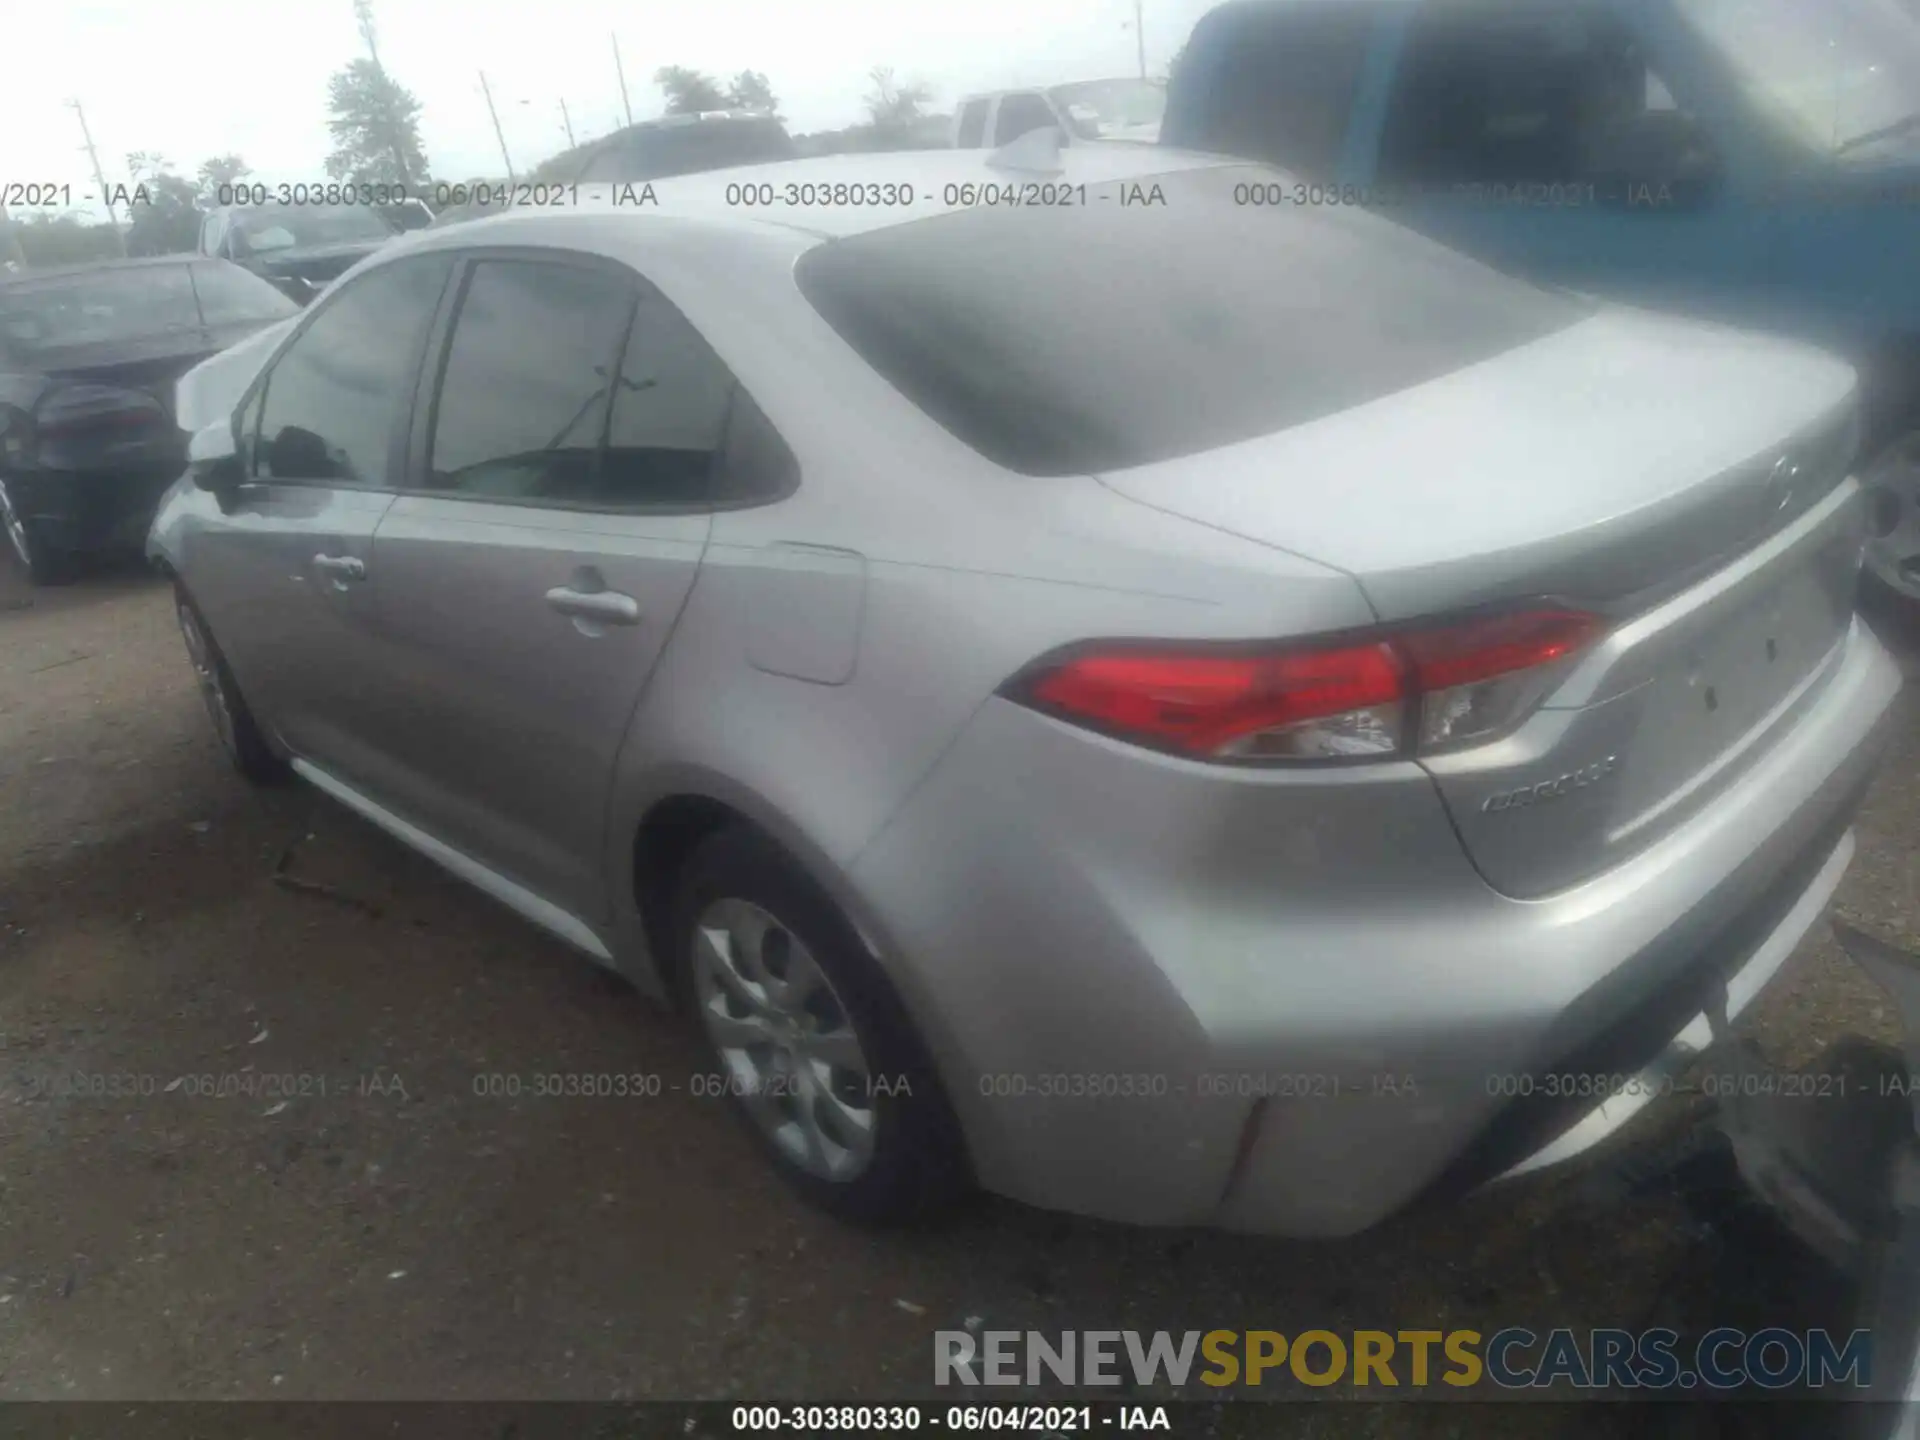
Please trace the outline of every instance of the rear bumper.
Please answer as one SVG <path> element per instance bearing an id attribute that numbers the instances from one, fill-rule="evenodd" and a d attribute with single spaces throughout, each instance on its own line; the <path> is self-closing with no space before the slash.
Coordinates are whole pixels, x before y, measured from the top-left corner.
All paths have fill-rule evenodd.
<path id="1" fill-rule="evenodd" d="M 17 512 L 37 531 L 42 544 L 62 552 L 84 552 L 123 548 L 136 551 L 143 543 L 160 500 L 186 463 L 182 452 L 114 471 L 72 471 L 40 470 L 8 475 L 7 485 Z"/>
<path id="2" fill-rule="evenodd" d="M 1452 1195 L 1538 1160 L 1563 1160 L 1619 1124 L 1623 1106 L 1590 1098 L 1549 1104 L 1521 1079 L 1583 1068 L 1589 1087 L 1682 1059 L 1701 1038 L 1697 1015 L 1736 1016 L 1780 966 L 1830 897 L 1852 851 L 1846 827 L 1879 757 L 1883 719 L 1900 685 L 1897 667 L 1868 630 L 1855 621 L 1817 703 L 1716 802 L 1627 863 L 1576 887 L 1535 901 L 1499 896 L 1471 869 L 1430 780 L 1413 766 L 1364 767 L 1337 775 L 1217 770 L 1128 752 L 1000 701 L 985 707 L 921 790 L 853 866 L 851 878 L 881 951 L 934 1051 L 984 1184 L 1023 1201 L 1139 1223 L 1192 1224 L 1304 1236 L 1359 1232 L 1424 1196 Z"/>

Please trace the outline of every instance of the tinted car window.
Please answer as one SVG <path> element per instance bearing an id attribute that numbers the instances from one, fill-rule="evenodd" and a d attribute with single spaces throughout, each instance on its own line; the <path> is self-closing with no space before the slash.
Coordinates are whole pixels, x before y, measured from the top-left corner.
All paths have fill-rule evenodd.
<path id="1" fill-rule="evenodd" d="M 273 479 L 319 481 L 338 485 L 379 486 L 388 482 L 389 443 L 408 406 L 419 348 L 452 262 L 442 256 L 426 256 L 385 265 L 353 280 L 327 299 L 275 364 L 268 377 L 255 456 L 255 475 Z"/>
<path id="2" fill-rule="evenodd" d="M 573 266 L 514 261 L 484 261 L 474 268 L 457 316 L 437 401 L 431 456 L 432 486 L 478 496 L 562 503 L 592 503 L 599 499 L 598 454 L 606 423 L 609 382 L 633 303 L 633 287 L 612 274 Z"/>
<path id="3" fill-rule="evenodd" d="M 172 333 L 196 331 L 201 322 L 193 288 L 185 263 L 101 269 L 39 279 L 30 277 L 0 286 L 0 335 L 11 352 L 24 356 L 64 348 L 160 337 Z"/>
<path id="4" fill-rule="evenodd" d="M 1049 88 L 1048 95 L 1055 109 L 1064 118 L 1070 131 L 1080 138 L 1096 140 L 1109 137 L 1134 138 L 1157 131 L 1165 116 L 1166 90 L 1164 84 L 1146 80 L 1121 79 L 1071 83 Z"/>
<path id="5" fill-rule="evenodd" d="M 276 321 L 297 313 L 300 308 L 272 285 L 247 270 L 225 263 L 211 263 L 192 266 L 193 282 L 204 322 L 209 326 Z"/>
<path id="6" fill-rule="evenodd" d="M 735 381 L 728 369 L 687 320 L 657 292 L 648 291 L 640 302 L 622 364 L 607 438 L 606 485 L 609 495 L 629 504 L 697 505 L 740 497 L 715 463 L 724 445 Z"/>
<path id="7" fill-rule="evenodd" d="M 970 102 L 961 111 L 957 134 L 956 148 L 978 148 L 984 143 L 988 106 L 988 101 L 983 99 Z"/>
<path id="8" fill-rule="evenodd" d="M 803 255 L 794 272 L 804 296 L 881 375 L 960 439 L 1007 468 L 1036 476 L 1115 470 L 1191 454 L 1294 426 L 1438 377 L 1569 326 L 1592 311 L 1589 303 L 1511 279 L 1373 215 L 1341 208 L 1270 209 L 1234 204 L 1235 186 L 1272 182 L 1278 172 L 1255 166 L 1223 166 L 1154 177 L 1167 203 L 1129 209 L 1121 224 L 1110 207 L 966 210 L 825 243 Z"/>
<path id="9" fill-rule="evenodd" d="M 251 255 L 265 255 L 279 250 L 347 243 L 380 243 L 398 232 L 371 207 L 348 205 L 305 206 L 273 204 L 247 208 L 233 213 L 234 230 Z"/>
<path id="10" fill-rule="evenodd" d="M 1502 4 L 1498 8 L 1478 3 L 1438 3 L 1423 7 L 1412 23 L 1402 70 L 1382 142 L 1380 170 L 1384 178 L 1410 182 L 1582 184 L 1624 180 L 1682 184 L 1705 175 L 1715 163 L 1702 130 L 1674 106 L 1670 93 L 1633 37 L 1609 17 L 1585 7 Z"/>
<path id="11" fill-rule="evenodd" d="M 1221 12 L 1205 41 L 1207 59 L 1182 75 L 1187 105 L 1168 120 L 1167 143 L 1264 161 L 1316 180 L 1334 175 L 1375 25 L 1374 8 L 1338 0 L 1302 0 L 1289 6 L 1250 8 Z"/>
<path id="12" fill-rule="evenodd" d="M 1042 96 L 1030 93 L 1012 93 L 1000 98 L 994 122 L 995 145 L 1004 145 L 1037 129 L 1059 128 L 1059 121 Z"/>

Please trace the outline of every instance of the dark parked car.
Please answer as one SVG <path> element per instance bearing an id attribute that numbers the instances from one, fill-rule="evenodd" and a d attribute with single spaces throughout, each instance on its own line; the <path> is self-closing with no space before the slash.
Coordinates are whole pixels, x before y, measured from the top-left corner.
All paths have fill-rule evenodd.
<path id="1" fill-rule="evenodd" d="M 580 148 L 575 158 L 563 155 L 545 163 L 529 180 L 536 189 L 592 184 L 637 184 L 681 175 L 799 158 L 800 150 L 782 124 L 771 116 L 747 112 L 721 111 L 675 115 L 630 126 Z M 486 203 L 489 192 L 483 182 L 483 199 L 442 209 L 434 219 L 432 228 L 443 228 L 496 213 L 514 200 L 513 187 L 499 185 L 500 203 Z"/>
<path id="2" fill-rule="evenodd" d="M 617 131 L 588 148 L 573 179 L 579 183 L 637 183 L 680 175 L 797 158 L 796 146 L 782 124 L 771 116 L 731 112 L 701 112 L 645 122 Z"/>
<path id="3" fill-rule="evenodd" d="M 202 255 L 230 260 L 262 277 L 303 306 L 355 263 L 414 225 L 403 225 L 376 207 L 349 205 L 261 205 L 229 205 L 211 211 L 203 220 L 198 249 Z"/>
<path id="4" fill-rule="evenodd" d="M 161 494 L 184 469 L 186 440 L 174 423 L 174 381 L 191 367 L 269 324 L 298 314 L 298 307 L 266 282 L 225 261 L 172 257 L 0 274 L 0 530 L 35 584 L 68 579 L 83 554 L 141 545 Z"/>

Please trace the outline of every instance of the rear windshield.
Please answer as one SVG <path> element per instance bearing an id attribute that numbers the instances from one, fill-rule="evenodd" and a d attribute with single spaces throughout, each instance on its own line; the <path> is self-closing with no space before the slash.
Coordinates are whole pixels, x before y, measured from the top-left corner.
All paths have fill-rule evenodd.
<path id="1" fill-rule="evenodd" d="M 224 263 L 204 263 L 191 266 L 202 319 L 208 326 L 276 321 L 298 312 L 300 307 L 274 286 L 253 273 L 238 266 Z"/>
<path id="2" fill-rule="evenodd" d="M 183 263 L 110 269 L 21 281 L 0 287 L 0 346 L 19 356 L 76 346 L 157 338 L 210 325 L 281 319 L 299 308 L 269 284 L 234 266 Z"/>
<path id="3" fill-rule="evenodd" d="M 236 211 L 235 227 L 252 253 L 263 253 L 301 247 L 360 242 L 378 243 L 397 234 L 396 227 L 368 206 L 303 206 L 269 205 Z"/>
<path id="4" fill-rule="evenodd" d="M 1590 302 L 1512 279 L 1381 219 L 1344 208 L 1249 203 L 1291 190 L 1292 180 L 1264 167 L 1231 165 L 1124 182 L 1128 194 L 1160 192 L 1164 205 L 1122 204 L 1109 187 L 1089 187 L 1087 204 L 1052 207 L 981 206 L 827 242 L 801 257 L 795 276 L 806 299 L 868 363 L 930 416 L 979 453 L 1018 473 L 1052 475 L 1117 470 L 1192 454 L 1298 425 L 1439 377 L 1568 327 L 1593 311 Z"/>

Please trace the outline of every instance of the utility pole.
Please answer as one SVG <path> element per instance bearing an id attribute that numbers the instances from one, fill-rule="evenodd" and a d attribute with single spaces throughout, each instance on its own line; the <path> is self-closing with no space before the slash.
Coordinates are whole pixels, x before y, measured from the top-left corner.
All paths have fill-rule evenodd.
<path id="1" fill-rule="evenodd" d="M 498 141 L 510 183 L 516 183 L 516 178 L 486 77 L 483 71 L 478 74 Z"/>
<path id="2" fill-rule="evenodd" d="M 370 0 L 353 0 L 359 31 L 367 46 L 377 79 L 381 87 L 380 105 L 399 181 L 402 186 L 410 186 L 412 179 L 393 106 L 393 88 L 378 57 L 375 28 Z"/>
<path id="3" fill-rule="evenodd" d="M 1144 82 L 1147 78 L 1147 69 L 1145 56 L 1143 18 L 1142 14 L 1143 0 L 1134 0 L 1134 26 L 1136 34 L 1139 78 Z"/>
<path id="4" fill-rule="evenodd" d="M 559 104 L 570 148 L 578 148 L 565 99 L 561 98 Z"/>
<path id="5" fill-rule="evenodd" d="M 611 36 L 613 52 L 627 126 L 631 127 L 633 123 L 630 99 L 628 93 L 616 34 Z"/>
<path id="6" fill-rule="evenodd" d="M 106 210 L 122 256 L 126 255 L 126 237 L 112 203 L 108 188 L 86 120 L 81 103 L 76 99 L 69 102 L 76 113 L 82 130 L 85 148 L 91 161 L 102 204 Z"/>

